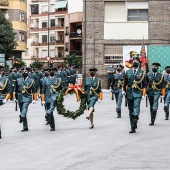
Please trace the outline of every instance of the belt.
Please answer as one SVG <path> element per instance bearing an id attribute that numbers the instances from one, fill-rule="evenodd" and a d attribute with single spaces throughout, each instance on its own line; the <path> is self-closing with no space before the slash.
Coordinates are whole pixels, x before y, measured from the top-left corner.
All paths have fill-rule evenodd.
<path id="1" fill-rule="evenodd" d="M 128 85 L 128 87 L 132 87 L 132 85 Z"/>

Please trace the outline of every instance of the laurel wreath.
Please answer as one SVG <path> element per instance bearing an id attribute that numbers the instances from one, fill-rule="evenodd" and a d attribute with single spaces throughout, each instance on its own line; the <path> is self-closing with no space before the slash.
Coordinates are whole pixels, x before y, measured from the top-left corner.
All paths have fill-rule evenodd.
<path id="1" fill-rule="evenodd" d="M 83 94 L 79 92 L 80 98 L 80 104 L 79 109 L 78 109 L 75 111 L 66 110 L 64 105 L 63 104 L 65 93 L 68 88 L 64 88 L 66 89 L 62 89 L 62 90 L 59 94 L 56 101 L 56 108 L 58 112 L 58 114 L 68 118 L 70 118 L 74 120 L 76 119 L 83 114 L 87 107 L 86 106 L 86 98 L 85 94 Z M 75 92 L 70 91 L 72 92 L 69 92 L 69 94 L 73 94 Z"/>

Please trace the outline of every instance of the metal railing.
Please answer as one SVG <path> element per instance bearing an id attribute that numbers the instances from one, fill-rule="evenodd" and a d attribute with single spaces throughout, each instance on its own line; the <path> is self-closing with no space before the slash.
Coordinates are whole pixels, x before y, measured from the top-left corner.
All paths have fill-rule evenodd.
<path id="1" fill-rule="evenodd" d="M 80 34 L 79 34 L 76 32 L 71 32 L 70 34 L 70 38 L 73 38 L 82 37 L 82 33 Z"/>

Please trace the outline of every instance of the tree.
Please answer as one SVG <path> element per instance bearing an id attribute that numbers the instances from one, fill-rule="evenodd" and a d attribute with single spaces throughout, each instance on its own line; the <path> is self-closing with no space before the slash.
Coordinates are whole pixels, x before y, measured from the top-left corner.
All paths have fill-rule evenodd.
<path id="1" fill-rule="evenodd" d="M 15 36 L 16 34 L 13 29 L 12 23 L 6 19 L 4 14 L 0 11 L 0 53 L 5 54 L 5 59 L 6 61 L 13 56 L 13 51 L 18 45 L 15 39 Z"/>
<path id="2" fill-rule="evenodd" d="M 26 62 L 21 59 L 16 59 L 14 63 L 13 64 L 12 63 L 13 67 L 19 68 L 23 68 L 22 67 L 26 66 Z"/>
<path id="3" fill-rule="evenodd" d="M 44 62 L 36 60 L 34 62 L 30 64 L 30 67 L 33 68 L 38 68 L 38 69 L 42 68 L 42 67 L 44 64 Z"/>
<path id="4" fill-rule="evenodd" d="M 66 58 L 66 63 L 69 67 L 73 65 L 75 65 L 75 69 L 76 67 L 77 69 L 81 67 L 82 67 L 82 59 L 77 56 L 73 54 L 74 55 L 68 55 Z"/>

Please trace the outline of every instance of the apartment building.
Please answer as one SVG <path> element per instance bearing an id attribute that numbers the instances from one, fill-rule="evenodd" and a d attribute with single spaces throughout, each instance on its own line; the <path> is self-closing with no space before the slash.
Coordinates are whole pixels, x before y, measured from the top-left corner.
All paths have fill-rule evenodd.
<path id="1" fill-rule="evenodd" d="M 7 14 L 8 18 L 12 23 L 14 30 L 16 33 L 16 38 L 18 45 L 19 46 L 15 49 L 13 54 L 14 58 L 21 58 L 22 54 L 23 51 L 24 53 L 27 49 L 27 0 L 4 0 L 0 5 L 0 10 L 5 14 Z"/>
<path id="2" fill-rule="evenodd" d="M 93 66 L 98 67 L 98 75 L 103 79 L 101 80 L 106 81 L 107 70 L 110 64 L 115 65 L 123 62 L 123 47 L 128 46 L 141 46 L 143 42 L 148 48 L 153 45 L 160 46 L 164 46 L 168 47 L 170 44 L 170 32 L 169 34 L 170 26 L 170 1 L 164 0 L 99 0 L 84 0 L 83 35 L 84 36 L 83 43 L 83 65 L 84 73 L 88 74 L 88 69 Z"/>
<path id="3" fill-rule="evenodd" d="M 28 65 L 35 60 L 44 61 L 48 66 L 47 57 L 50 57 L 50 60 L 53 61 L 53 66 L 59 66 L 64 65 L 65 59 L 66 59 L 66 55 L 70 55 L 74 49 L 72 46 L 71 36 L 75 37 L 76 36 L 71 34 L 77 31 L 76 27 L 76 23 L 80 21 L 82 26 L 82 22 L 82 18 L 80 19 L 79 15 L 76 10 L 74 10 L 73 6 L 75 1 L 77 1 L 81 8 L 79 8 L 78 12 L 83 8 L 83 4 L 82 0 L 75 0 L 74 3 L 72 0 L 54 1 L 53 0 L 49 1 L 44 1 L 30 0 L 28 7 L 28 11 L 29 16 L 28 19 L 28 35 L 29 39 L 28 48 L 28 53 L 22 57 L 27 63 Z M 75 50 L 81 51 L 82 45 L 80 45 L 80 48 L 75 48 Z M 82 37 L 78 36 L 77 40 L 73 40 L 78 42 Z M 76 56 L 80 54 L 76 52 Z M 81 18 L 82 16 L 82 9 L 81 11 Z M 83 30 L 81 26 L 81 31 Z"/>

